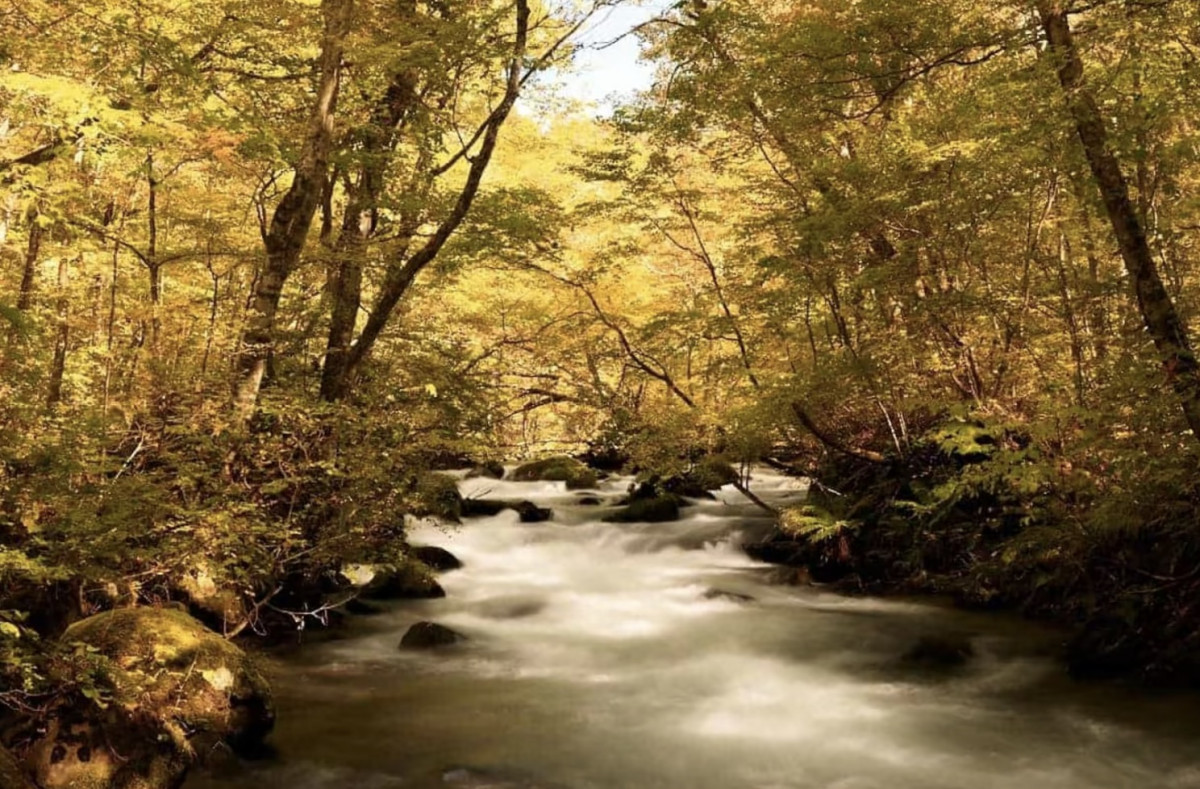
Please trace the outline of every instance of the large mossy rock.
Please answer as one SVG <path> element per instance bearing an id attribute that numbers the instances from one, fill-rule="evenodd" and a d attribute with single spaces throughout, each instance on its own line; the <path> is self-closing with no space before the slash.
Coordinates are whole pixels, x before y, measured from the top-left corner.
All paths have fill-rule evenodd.
<path id="1" fill-rule="evenodd" d="M 428 473 L 420 475 L 416 482 L 414 492 L 414 514 L 420 517 L 434 517 L 457 523 L 462 513 L 463 496 L 459 493 L 457 480 L 447 474 L 435 473 Z"/>
<path id="2" fill-rule="evenodd" d="M 505 472 L 505 467 L 500 461 L 490 460 L 479 464 L 471 469 L 466 476 L 467 479 L 486 478 L 497 480 L 503 479 Z"/>
<path id="3" fill-rule="evenodd" d="M 341 574 L 363 598 L 377 600 L 432 599 L 444 597 L 445 591 L 436 580 L 432 569 L 420 561 L 408 560 L 395 565 L 373 564 L 353 564 L 342 567 Z"/>
<path id="4" fill-rule="evenodd" d="M 707 456 L 698 461 L 687 471 L 664 478 L 659 484 L 664 491 L 687 497 L 709 499 L 714 498 L 711 492 L 737 481 L 740 477 L 736 469 L 728 462 L 718 456 Z"/>
<path id="5" fill-rule="evenodd" d="M 680 516 L 680 499 L 672 494 L 663 494 L 651 497 L 635 497 L 621 510 L 604 518 L 604 522 L 619 523 L 658 523 L 678 520 Z"/>
<path id="6" fill-rule="evenodd" d="M 512 472 L 511 479 L 515 481 L 565 481 L 568 489 L 582 489 L 595 487 L 598 481 L 596 473 L 582 463 L 570 457 L 558 456 L 523 464 Z"/>
<path id="7" fill-rule="evenodd" d="M 165 789 L 179 786 L 190 766 L 228 748 L 244 753 L 256 749 L 273 727 L 275 716 L 269 686 L 248 655 L 187 614 L 175 609 L 140 608 L 114 610 L 93 616 L 71 626 L 62 637 L 67 644 L 77 644 L 101 661 L 103 676 L 113 696 L 104 709 L 94 705 L 76 704 L 55 713 L 29 750 L 27 760 L 36 783 L 45 789 Z"/>

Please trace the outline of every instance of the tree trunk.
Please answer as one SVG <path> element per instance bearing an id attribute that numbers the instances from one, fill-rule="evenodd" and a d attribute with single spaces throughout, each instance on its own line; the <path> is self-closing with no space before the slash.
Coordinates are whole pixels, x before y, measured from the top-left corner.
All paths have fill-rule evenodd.
<path id="1" fill-rule="evenodd" d="M 1127 180 L 1110 146 L 1104 121 L 1094 97 L 1086 88 L 1082 60 L 1077 49 L 1064 5 L 1060 0 L 1038 0 L 1038 8 L 1050 51 L 1057 61 L 1058 75 L 1089 164 L 1100 191 L 1126 269 L 1133 284 L 1140 314 L 1154 343 L 1168 379 L 1178 399 L 1184 416 L 1196 439 L 1200 441 L 1200 371 L 1185 324 L 1161 279 L 1136 209 L 1130 198 Z"/>
<path id="2" fill-rule="evenodd" d="M 40 253 L 40 247 L 44 231 L 35 214 L 30 221 L 28 242 L 25 255 L 20 289 L 16 306 L 19 311 L 27 311 L 31 308 L 35 284 L 36 268 Z"/>
<path id="3" fill-rule="evenodd" d="M 276 315 L 283 286 L 297 264 L 325 189 L 337 100 L 341 81 L 343 54 L 354 11 L 354 0 L 321 0 L 324 23 L 317 94 L 305 139 L 290 188 L 277 206 L 264 237 L 266 260 L 251 297 L 248 318 L 241 340 L 233 391 L 233 404 L 238 417 L 244 421 L 255 408 L 274 340 Z"/>
<path id="4" fill-rule="evenodd" d="M 69 338 L 69 295 L 68 291 L 69 269 L 68 259 L 64 256 L 59 259 L 57 279 L 58 294 L 56 309 L 58 324 L 47 392 L 47 406 L 53 407 L 62 401 L 62 389 Z"/>
<path id="5" fill-rule="evenodd" d="M 362 154 L 364 158 L 357 181 L 348 186 L 348 203 L 334 249 L 337 261 L 330 281 L 331 318 L 321 382 L 321 398 L 330 403 L 345 397 L 349 386 L 349 357 L 361 304 L 364 257 L 378 225 L 378 204 L 384 178 L 397 142 L 397 133 L 416 104 L 416 75 L 410 71 L 397 72 L 377 104 L 371 122 L 362 132 Z"/>

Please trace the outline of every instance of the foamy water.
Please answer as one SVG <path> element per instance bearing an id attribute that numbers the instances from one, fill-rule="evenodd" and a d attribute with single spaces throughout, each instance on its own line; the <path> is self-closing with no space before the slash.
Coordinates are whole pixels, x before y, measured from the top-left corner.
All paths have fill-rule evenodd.
<path id="1" fill-rule="evenodd" d="M 598 518 L 611 509 L 579 506 L 561 483 L 515 483 L 473 479 L 460 482 L 464 495 L 531 500 L 555 510 L 553 522 L 522 525 L 511 511 L 448 530 L 425 524 L 413 531 L 412 542 L 446 546 L 466 567 L 441 577 L 447 599 L 396 604 L 381 616 L 356 620 L 348 638 L 307 649 L 274 671 L 280 706 L 277 759 L 190 782 L 193 787 L 283 787 L 303 789 L 418 787 L 630 789 L 1111 789 L 1200 787 L 1200 711 L 1193 699 L 1157 700 L 1116 688 L 1070 684 L 1050 658 L 1057 636 L 1004 618 L 972 616 L 929 604 L 846 598 L 813 589 L 769 585 L 770 569 L 748 559 L 738 546 L 745 535 L 761 535 L 770 523 L 735 490 L 686 510 L 684 520 L 667 524 L 603 524 Z M 962 670 L 943 675 L 914 670 L 899 659 L 920 637 L 948 633 L 969 635 L 978 656 Z M 427 618 L 468 634 L 467 645 L 435 654 L 401 653 L 396 645 L 407 626 Z M 758 475 L 755 492 L 775 503 L 803 497 L 804 485 L 773 475 Z M 608 502 L 622 494 L 629 480 L 612 480 L 596 492 Z M 752 602 L 711 596 L 711 590 L 752 596 Z"/>

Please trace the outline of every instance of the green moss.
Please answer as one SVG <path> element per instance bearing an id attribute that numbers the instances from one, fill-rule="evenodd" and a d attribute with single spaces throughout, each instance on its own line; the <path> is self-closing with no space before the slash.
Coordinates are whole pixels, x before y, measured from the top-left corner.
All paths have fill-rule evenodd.
<path id="1" fill-rule="evenodd" d="M 605 518 L 605 522 L 622 523 L 653 523 L 673 521 L 678 520 L 680 513 L 680 499 L 670 493 L 650 498 L 634 498 L 627 507 Z"/>
<path id="2" fill-rule="evenodd" d="M 414 494 L 416 515 L 424 517 L 431 516 L 453 521 L 459 521 L 463 501 L 456 479 L 445 474 L 435 473 L 427 473 L 420 476 L 417 480 Z"/>
<path id="3" fill-rule="evenodd" d="M 598 481 L 596 473 L 578 461 L 566 456 L 558 456 L 523 464 L 513 471 L 511 478 L 516 481 L 565 481 L 569 490 L 595 487 Z"/>

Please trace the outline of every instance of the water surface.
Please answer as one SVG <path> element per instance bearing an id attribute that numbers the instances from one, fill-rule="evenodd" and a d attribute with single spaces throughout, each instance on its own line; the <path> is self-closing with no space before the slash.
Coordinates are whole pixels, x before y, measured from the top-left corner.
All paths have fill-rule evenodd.
<path id="1" fill-rule="evenodd" d="M 1009 618 L 967 614 L 933 604 L 849 598 L 770 582 L 777 571 L 750 560 L 738 549 L 739 540 L 762 533 L 770 523 L 734 491 L 687 509 L 685 519 L 672 524 L 612 525 L 598 521 L 607 508 L 581 507 L 561 483 L 461 482 L 465 494 L 528 499 L 555 510 L 553 522 L 522 525 L 510 511 L 447 531 L 427 525 L 412 535 L 413 542 L 445 546 L 462 559 L 466 568 L 442 576 L 447 599 L 396 604 L 381 616 L 355 619 L 345 639 L 306 648 L 272 667 L 281 717 L 273 738 L 278 758 L 191 780 L 189 789 L 459 787 L 505 789 L 1147 789 L 1200 788 L 1200 705 L 1193 697 L 1156 697 L 1117 687 L 1071 683 L 1054 659 L 1058 635 Z M 969 637 L 977 656 L 963 669 L 940 673 L 908 665 L 900 657 L 924 636 Z M 402 652 L 396 646 L 408 625 L 427 618 L 468 634 L 468 645 L 435 654 Z M 794 481 L 760 474 L 755 491 L 775 502 L 803 495 Z M 603 482 L 600 495 L 613 500 L 629 480 Z"/>

